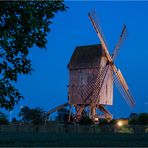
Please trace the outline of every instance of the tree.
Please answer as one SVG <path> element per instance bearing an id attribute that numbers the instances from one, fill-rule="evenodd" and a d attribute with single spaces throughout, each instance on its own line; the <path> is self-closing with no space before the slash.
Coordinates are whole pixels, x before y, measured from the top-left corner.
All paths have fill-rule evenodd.
<path id="1" fill-rule="evenodd" d="M 138 114 L 136 113 L 131 113 L 129 117 L 129 119 L 132 118 L 137 118 L 138 116 Z"/>
<path id="2" fill-rule="evenodd" d="M 46 116 L 45 111 L 43 111 L 43 109 L 38 107 L 36 108 L 30 109 L 29 107 L 25 106 L 22 108 L 21 109 L 19 115 L 20 116 L 22 121 L 25 123 L 41 124 L 43 124 L 45 122 Z"/>
<path id="3" fill-rule="evenodd" d="M 11 122 L 14 123 L 12 124 L 18 123 L 17 119 L 14 117 L 13 117 Z"/>
<path id="4" fill-rule="evenodd" d="M 9 122 L 6 115 L 4 113 L 0 112 L 0 125 L 8 124 Z"/>
<path id="5" fill-rule="evenodd" d="M 134 125 L 139 125 L 137 124 L 142 125 L 148 125 L 148 113 L 140 113 L 138 116 L 138 114 L 135 116 L 130 117 L 129 122 L 129 124 Z"/>
<path id="6" fill-rule="evenodd" d="M 67 7 L 64 4 L 63 0 L 57 1 L 47 0 L 49 1 L 13 1 L 9 2 L 5 1 L 0 2 L 0 107 L 11 110 L 18 101 L 24 97 L 20 93 L 14 86 L 17 81 L 19 74 L 31 74 L 32 70 L 31 60 L 27 57 L 29 53 L 29 48 L 33 47 L 34 45 L 40 48 L 46 48 L 45 46 L 47 42 L 46 37 L 50 30 L 49 26 L 52 22 L 52 18 L 54 18 L 55 14 L 60 11 L 65 11 Z"/>
<path id="7" fill-rule="evenodd" d="M 23 109 L 22 107 L 18 116 L 22 117 L 21 118 L 21 121 L 26 122 L 24 123 L 29 122 L 30 122 L 30 108 L 28 106 L 24 106 Z"/>
<path id="8" fill-rule="evenodd" d="M 37 125 L 38 124 L 44 124 L 45 123 L 46 115 L 45 111 L 42 110 L 44 109 L 37 107 L 39 108 L 31 109 L 30 112 L 30 120 L 31 120 L 33 124 Z"/>
<path id="9" fill-rule="evenodd" d="M 57 111 L 57 115 L 56 120 L 58 121 L 67 122 L 68 120 L 69 114 L 69 110 L 65 109 L 67 108 L 63 108 Z"/>
<path id="10" fill-rule="evenodd" d="M 141 113 L 140 115 L 139 113 L 138 120 L 139 124 L 146 125 L 148 125 L 148 113 Z"/>
<path id="11" fill-rule="evenodd" d="M 128 122 L 130 125 L 134 125 L 138 124 L 138 115 L 137 117 L 133 117 L 129 118 Z"/>

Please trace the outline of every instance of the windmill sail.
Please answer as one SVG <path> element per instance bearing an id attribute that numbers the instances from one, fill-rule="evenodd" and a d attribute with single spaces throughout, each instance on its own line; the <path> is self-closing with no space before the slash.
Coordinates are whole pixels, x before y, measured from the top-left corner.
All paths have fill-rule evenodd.
<path id="1" fill-rule="evenodd" d="M 88 15 L 93 26 L 96 32 L 98 37 L 99 37 L 102 47 L 109 62 L 113 62 L 108 50 L 106 42 L 103 34 L 100 26 L 97 22 L 95 18 L 96 16 L 95 15 L 95 11 L 91 12 L 88 14 Z"/>
<path id="2" fill-rule="evenodd" d="M 114 49 L 114 52 L 112 56 L 112 57 L 113 62 L 116 57 L 119 51 L 119 49 L 121 45 L 122 44 L 124 39 L 125 39 L 127 32 L 126 26 L 125 24 L 122 30 L 121 34 L 117 43 Z"/>
<path id="3" fill-rule="evenodd" d="M 120 46 L 122 42 L 124 37 L 125 37 L 126 30 L 126 26 L 124 26 L 120 37 L 118 42 L 115 48 L 113 56 L 111 57 L 108 50 L 107 45 L 105 41 L 104 37 L 99 25 L 96 21 L 95 16 L 95 12 L 91 12 L 93 13 L 89 13 L 88 15 L 95 30 L 97 34 L 97 35 L 99 38 L 104 51 L 108 61 L 111 66 L 114 73 L 114 77 L 115 83 L 118 87 L 120 92 L 127 102 L 129 104 L 132 106 L 134 106 L 135 103 L 133 98 L 129 90 L 125 80 L 124 79 L 124 78 L 120 71 L 118 71 L 116 67 L 113 62 L 113 61 L 115 58 L 118 52 L 119 48 L 119 46 Z"/>
<path id="4" fill-rule="evenodd" d="M 115 72 L 114 75 L 114 82 L 117 87 L 117 89 L 118 89 L 120 93 L 128 104 L 132 107 L 135 105 L 135 102 L 131 94 L 127 84 L 125 81 L 125 80 L 121 72 L 120 71 L 119 69 L 116 74 Z"/>
<path id="5" fill-rule="evenodd" d="M 98 22 L 97 24 L 98 20 L 97 19 L 95 10 L 94 10 L 89 13 L 88 14 L 89 17 L 92 23 L 92 25 L 93 25 L 96 32 L 100 39 L 101 43 L 103 43 L 107 48 L 107 44 L 102 30 L 100 25 L 99 24 Z"/>

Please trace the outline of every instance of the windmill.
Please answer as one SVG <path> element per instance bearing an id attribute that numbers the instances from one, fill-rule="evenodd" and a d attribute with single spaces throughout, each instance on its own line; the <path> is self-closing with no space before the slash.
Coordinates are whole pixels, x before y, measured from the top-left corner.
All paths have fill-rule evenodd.
<path id="1" fill-rule="evenodd" d="M 81 119 L 83 111 L 87 108 L 89 112 L 89 116 L 94 122 L 101 118 L 105 118 L 109 120 L 112 119 L 112 114 L 104 107 L 107 105 L 113 105 L 113 82 L 116 85 L 120 93 L 127 103 L 132 107 L 136 104 L 133 98 L 126 82 L 120 70 L 115 67 L 114 61 L 118 53 L 120 47 L 126 35 L 126 26 L 123 27 L 121 34 L 117 43 L 115 47 L 112 55 L 110 55 L 105 39 L 100 26 L 96 20 L 95 11 L 91 11 L 88 15 L 91 22 L 100 40 L 101 44 L 85 46 L 81 46 L 76 48 L 72 56 L 68 65 L 69 73 L 68 97 L 68 102 L 48 112 L 47 115 L 63 107 L 70 105 L 71 107 L 74 106 L 76 111 L 75 116 L 76 121 L 79 121 Z M 97 112 L 98 108 L 103 114 L 98 116 Z"/>

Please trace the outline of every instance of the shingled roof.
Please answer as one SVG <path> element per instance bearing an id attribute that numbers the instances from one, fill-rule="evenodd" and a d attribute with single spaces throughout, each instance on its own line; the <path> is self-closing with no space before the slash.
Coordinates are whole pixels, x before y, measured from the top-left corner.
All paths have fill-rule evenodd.
<path id="1" fill-rule="evenodd" d="M 85 68 L 89 68 L 98 67 L 100 62 L 100 58 L 98 57 L 103 56 L 104 56 L 104 53 L 102 49 L 100 44 L 95 44 L 97 45 L 80 46 L 75 48 L 74 52 L 73 53 L 69 63 L 68 66 L 69 69 L 74 69 Z"/>

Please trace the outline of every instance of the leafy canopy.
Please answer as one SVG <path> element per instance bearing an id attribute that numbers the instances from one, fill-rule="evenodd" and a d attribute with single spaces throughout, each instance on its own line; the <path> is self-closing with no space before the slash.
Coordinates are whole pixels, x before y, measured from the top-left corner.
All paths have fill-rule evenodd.
<path id="1" fill-rule="evenodd" d="M 48 0 L 50 1 L 14 1 L 8 2 L 4 1 L 0 2 L 0 107 L 11 110 L 18 101 L 23 98 L 19 91 L 14 87 L 14 83 L 16 83 L 18 78 L 18 74 L 31 74 L 32 70 L 31 60 L 27 58 L 29 52 L 29 48 L 33 47 L 34 45 L 40 48 L 46 48 L 45 46 L 47 42 L 46 37 L 50 30 L 49 26 L 52 22 L 52 19 L 58 11 L 65 11 L 66 7 L 63 0 L 58 1 L 54 1 Z"/>
<path id="2" fill-rule="evenodd" d="M 27 106 L 23 106 L 25 107 L 21 108 L 19 115 L 21 118 L 22 122 L 27 123 L 39 124 L 43 124 L 44 123 L 46 119 L 46 114 L 44 110 L 43 112 L 43 109 L 38 107 L 36 108 L 31 109 Z"/>

